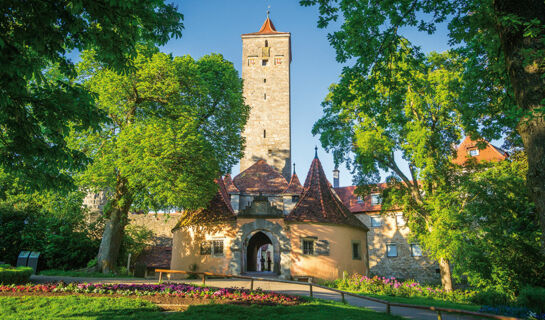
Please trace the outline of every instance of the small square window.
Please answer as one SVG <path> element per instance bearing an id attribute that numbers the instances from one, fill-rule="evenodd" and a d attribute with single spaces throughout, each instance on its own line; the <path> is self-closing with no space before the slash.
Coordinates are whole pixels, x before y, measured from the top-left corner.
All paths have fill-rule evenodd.
<path id="1" fill-rule="evenodd" d="M 397 257 L 398 255 L 397 249 L 397 245 L 395 244 L 387 244 L 387 257 Z"/>
<path id="2" fill-rule="evenodd" d="M 469 155 L 473 157 L 476 156 L 480 155 L 479 154 L 479 149 L 473 149 L 469 151 Z"/>
<path id="3" fill-rule="evenodd" d="M 362 203 L 364 202 L 361 196 L 358 196 L 357 199 L 357 203 L 361 204 Z"/>
<path id="4" fill-rule="evenodd" d="M 361 260 L 361 244 L 358 240 L 358 242 L 353 241 L 352 244 L 353 261 L 354 260 Z"/>
<path id="5" fill-rule="evenodd" d="M 203 255 L 210 255 L 212 252 L 211 247 L 211 243 L 208 241 L 203 241 L 200 246 L 200 254 Z"/>
<path id="6" fill-rule="evenodd" d="M 299 201 L 299 196 L 297 195 L 293 195 L 292 198 L 292 202 L 294 203 Z"/>
<path id="7" fill-rule="evenodd" d="M 216 256 L 222 256 L 223 254 L 224 245 L 223 240 L 213 240 L 212 242 L 213 254 Z"/>
<path id="8" fill-rule="evenodd" d="M 262 60 L 262 66 L 267 66 L 268 60 Z"/>
<path id="9" fill-rule="evenodd" d="M 422 251 L 420 246 L 416 244 L 411 244 L 411 256 L 416 257 L 421 257 L 422 255 Z"/>
<path id="10" fill-rule="evenodd" d="M 303 239 L 303 254 L 308 255 L 313 255 L 314 253 L 314 240 L 307 239 Z"/>
<path id="11" fill-rule="evenodd" d="M 378 205 L 382 203 L 381 198 L 379 194 L 372 194 L 371 197 L 371 205 Z"/>
<path id="12" fill-rule="evenodd" d="M 375 217 L 371 217 L 371 227 L 381 227 L 382 225 L 382 218 L 377 216 L 373 216 Z"/>
<path id="13" fill-rule="evenodd" d="M 248 58 L 248 66 L 252 66 L 256 64 L 256 58 Z"/>
<path id="14" fill-rule="evenodd" d="M 403 214 L 397 214 L 396 217 L 396 222 L 397 226 L 405 226 L 406 222 L 404 218 Z"/>
<path id="15" fill-rule="evenodd" d="M 278 65 L 282 64 L 283 60 L 283 58 L 281 57 L 275 57 L 275 65 Z"/>

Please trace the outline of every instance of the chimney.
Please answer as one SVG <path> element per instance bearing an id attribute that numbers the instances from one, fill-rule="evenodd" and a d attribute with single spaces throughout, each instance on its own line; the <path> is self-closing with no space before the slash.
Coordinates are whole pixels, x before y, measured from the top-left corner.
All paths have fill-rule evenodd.
<path id="1" fill-rule="evenodd" d="M 333 186 L 334 188 L 338 188 L 339 186 L 339 171 L 337 165 L 333 171 Z"/>

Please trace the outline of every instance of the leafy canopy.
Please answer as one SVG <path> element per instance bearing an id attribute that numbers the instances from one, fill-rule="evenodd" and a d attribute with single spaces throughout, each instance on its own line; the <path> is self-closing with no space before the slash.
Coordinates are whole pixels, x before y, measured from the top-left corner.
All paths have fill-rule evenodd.
<path id="1" fill-rule="evenodd" d="M 173 206 L 188 209 L 201 207 L 210 199 L 216 190 L 215 178 L 235 164 L 242 155 L 243 141 L 241 134 L 250 110 L 244 103 L 242 95 L 242 82 L 232 64 L 218 54 L 208 55 L 196 61 L 189 56 L 175 57 L 159 52 L 155 47 L 141 46 L 133 62 L 135 70 L 124 75 L 117 73 L 98 61 L 93 51 L 85 52 L 79 68 L 85 87 L 97 95 L 97 107 L 108 116 L 110 121 L 102 126 L 100 130 L 74 131 L 70 141 L 71 146 L 80 150 L 94 161 L 78 178 L 80 185 L 93 190 L 108 190 L 119 193 L 137 209 L 147 210 Z M 120 177 L 128 182 L 128 190 L 117 189 Z"/>
<path id="2" fill-rule="evenodd" d="M 135 45 L 139 40 L 163 45 L 172 36 L 181 37 L 182 16 L 173 5 L 168 5 L 161 0 L 123 1 L 81 0 L 77 1 L 7 0 L 0 5 L 0 84 L 0 165 L 16 177 L 22 178 L 34 189 L 71 185 L 71 173 L 84 167 L 89 162 L 84 154 L 68 147 L 64 139 L 69 131 L 69 122 L 76 129 L 98 128 L 99 123 L 105 119 L 104 114 L 95 108 L 92 96 L 75 80 L 76 70 L 68 54 L 88 49 L 94 49 L 97 59 L 117 71 L 127 72 L 131 66 L 131 59 L 136 53 Z"/>

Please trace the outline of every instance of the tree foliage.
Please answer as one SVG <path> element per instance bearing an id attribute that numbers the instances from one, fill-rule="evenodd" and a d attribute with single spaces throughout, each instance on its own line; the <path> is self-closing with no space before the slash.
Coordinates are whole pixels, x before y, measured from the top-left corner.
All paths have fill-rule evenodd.
<path id="1" fill-rule="evenodd" d="M 244 103 L 242 95 L 242 82 L 232 64 L 216 54 L 205 56 L 197 61 L 188 56 L 176 57 L 161 53 L 155 47 L 141 46 L 133 62 L 135 70 L 124 75 L 117 73 L 96 60 L 94 52 L 85 52 L 79 69 L 85 86 L 97 95 L 96 105 L 108 116 L 109 122 L 103 125 L 99 131 L 74 131 L 70 144 L 84 153 L 94 161 L 78 178 L 80 185 L 93 190 L 108 190 L 112 196 L 105 210 L 108 219 L 99 256 L 99 267 L 114 268 L 121 239 L 129 210 L 145 210 L 169 207 L 195 209 L 206 205 L 217 190 L 214 178 L 225 172 L 242 156 L 243 140 L 241 133 L 248 118 L 249 108 Z"/>
<path id="2" fill-rule="evenodd" d="M 96 128 L 104 118 L 104 113 L 94 107 L 93 98 L 75 79 L 76 70 L 68 54 L 87 49 L 95 49 L 97 60 L 118 71 L 125 72 L 131 68 L 132 58 L 136 53 L 135 45 L 139 40 L 163 45 L 172 36 L 180 37 L 182 28 L 182 16 L 173 5 L 166 5 L 163 0 L 124 1 L 49 1 L 35 0 L 27 1 L 7 0 L 0 5 L 0 109 L 0 165 L 14 176 L 25 179 L 28 185 L 37 188 L 64 186 L 71 183 L 71 173 L 84 167 L 89 160 L 84 153 L 69 147 L 64 140 L 69 131 L 69 124 L 78 129 Z"/>
<path id="3" fill-rule="evenodd" d="M 457 191 L 450 194 L 454 208 L 462 208 L 450 214 L 455 218 L 447 225 L 457 236 L 446 239 L 455 243 L 455 270 L 458 275 L 466 275 L 473 286 L 493 288 L 497 291 L 514 296 L 526 285 L 545 286 L 545 276 L 541 270 L 545 270 L 545 263 L 540 254 L 540 237 L 539 220 L 528 192 L 525 178 L 528 165 L 524 154 L 516 153 L 509 160 L 496 163 L 473 164 L 467 167 L 465 172 L 456 178 Z"/>
<path id="4" fill-rule="evenodd" d="M 410 47 L 405 46 L 392 61 L 378 64 L 368 77 L 346 71 L 338 84 L 334 85 L 324 103 L 324 116 L 314 125 L 313 134 L 319 134 L 323 146 L 327 149 L 333 149 L 337 157 L 344 158 L 356 168 L 358 186 L 366 186 L 379 181 L 381 170 L 389 174 L 389 188 L 384 195 L 384 209 L 402 207 L 411 229 L 418 234 L 435 234 L 443 220 L 440 210 L 434 206 L 444 192 L 448 192 L 450 176 L 455 169 L 450 161 L 455 145 L 461 136 L 460 115 L 456 109 L 461 83 L 460 60 L 454 55 L 433 53 L 426 57 L 414 53 Z M 434 241 L 423 241 L 424 248 L 440 261 L 448 259 L 452 256 L 448 250 Z M 445 287 L 449 287 L 450 271 L 446 263 L 442 268 Z M 403 162 L 408 163 L 409 174 L 400 169 Z M 429 236 L 421 240 L 432 240 Z M 384 71 L 389 75 L 384 77 Z"/>
<path id="5" fill-rule="evenodd" d="M 337 0 L 300 0 L 304 6 L 318 5 L 320 14 L 318 27 L 326 27 L 331 21 L 342 20 L 341 29 L 329 34 L 329 39 L 337 54 L 337 60 L 343 63 L 354 62 L 345 68 L 342 75 L 353 74 L 365 77 L 389 62 L 400 57 L 398 53 L 408 44 L 416 53 L 419 49 L 406 40 L 401 33 L 412 28 L 430 34 L 434 33 L 438 23 L 448 23 L 450 41 L 459 56 L 464 59 L 463 77 L 465 84 L 458 109 L 465 129 L 475 137 L 480 134 L 489 139 L 499 137 L 503 134 L 512 135 L 523 143 L 528 157 L 528 176 L 529 191 L 539 214 L 542 233 L 542 251 L 545 255 L 545 119 L 544 115 L 545 91 L 545 2 L 532 0 L 481 0 L 457 1 L 433 0 L 429 1 L 407 0 L 381 1 Z M 383 72 L 381 77 L 388 78 L 388 72 Z M 393 81 L 391 85 L 397 85 L 399 81 Z"/>

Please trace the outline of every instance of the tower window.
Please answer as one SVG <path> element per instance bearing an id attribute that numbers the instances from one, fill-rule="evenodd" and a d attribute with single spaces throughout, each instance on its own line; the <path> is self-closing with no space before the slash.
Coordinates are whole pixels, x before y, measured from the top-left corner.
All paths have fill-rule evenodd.
<path id="1" fill-rule="evenodd" d="M 266 77 L 265 79 L 264 77 L 263 82 L 266 83 L 267 81 Z"/>
<path id="2" fill-rule="evenodd" d="M 268 47 L 268 40 L 265 40 L 265 47 Z"/>
<path id="3" fill-rule="evenodd" d="M 266 138 L 266 130 L 263 130 L 263 137 Z"/>
<path id="4" fill-rule="evenodd" d="M 267 66 L 268 60 L 262 60 L 262 66 Z"/>
<path id="5" fill-rule="evenodd" d="M 264 93 L 264 100 L 266 100 L 267 96 L 266 97 L 266 93 Z"/>

